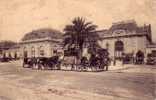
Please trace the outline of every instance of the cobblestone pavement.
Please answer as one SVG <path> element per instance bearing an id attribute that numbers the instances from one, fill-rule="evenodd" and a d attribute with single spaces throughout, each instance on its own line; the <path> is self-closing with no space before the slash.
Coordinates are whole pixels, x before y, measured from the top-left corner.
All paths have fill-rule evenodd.
<path id="1" fill-rule="evenodd" d="M 121 67 L 122 66 L 110 66 L 110 70 L 106 72 L 84 72 L 64 71 L 60 71 L 40 70 L 34 70 L 27 68 L 22 68 L 21 63 L 17 62 L 12 62 L 8 63 L 0 63 L 0 100 L 154 100 L 156 89 L 155 90 L 156 84 L 155 85 L 156 75 L 156 66 L 138 65 L 125 65 Z"/>

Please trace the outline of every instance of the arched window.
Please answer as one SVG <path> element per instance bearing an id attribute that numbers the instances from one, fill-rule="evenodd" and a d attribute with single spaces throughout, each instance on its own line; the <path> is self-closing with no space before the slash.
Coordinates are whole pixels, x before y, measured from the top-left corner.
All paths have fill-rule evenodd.
<path id="1" fill-rule="evenodd" d="M 35 57 L 35 47 L 31 47 L 31 56 L 34 57 Z"/>
<path id="2" fill-rule="evenodd" d="M 40 46 L 39 51 L 40 56 L 44 56 L 44 47 L 42 46 Z"/>
<path id="3" fill-rule="evenodd" d="M 139 57 L 144 58 L 144 53 L 140 50 L 136 53 L 136 57 Z"/>
<path id="4" fill-rule="evenodd" d="M 124 49 L 124 45 L 122 41 L 116 41 L 115 44 L 115 51 L 123 51 Z"/>
<path id="5" fill-rule="evenodd" d="M 115 57 L 120 59 L 121 58 L 122 58 L 124 51 L 124 43 L 121 41 L 119 40 L 115 42 Z"/>

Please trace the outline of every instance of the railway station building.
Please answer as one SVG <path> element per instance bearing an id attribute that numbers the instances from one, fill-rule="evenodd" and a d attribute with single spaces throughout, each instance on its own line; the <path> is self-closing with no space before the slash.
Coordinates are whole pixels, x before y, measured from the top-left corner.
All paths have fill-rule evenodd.
<path id="1" fill-rule="evenodd" d="M 119 59 L 126 55 L 128 55 L 135 58 L 137 53 L 140 53 L 146 58 L 149 53 L 151 53 L 156 56 L 156 45 L 152 40 L 152 36 L 151 25 L 141 25 L 143 26 L 137 25 L 137 24 L 134 20 L 130 20 L 128 21 L 123 21 L 115 23 L 113 23 L 111 27 L 108 29 L 97 31 L 100 37 L 100 39 L 98 42 L 101 47 L 107 49 L 109 53 L 109 56 L 113 59 Z M 55 55 L 55 54 L 58 50 L 62 50 L 63 45 L 62 47 L 63 36 L 61 32 L 57 30 L 53 29 L 45 28 L 41 28 L 43 29 L 34 30 L 30 32 L 25 34 L 24 36 L 18 44 L 18 46 L 15 46 L 11 48 L 3 50 L 1 50 L 1 55 L 5 55 L 8 56 L 10 55 L 14 57 L 16 56 L 20 58 L 27 57 L 49 57 Z"/>
<path id="2" fill-rule="evenodd" d="M 52 56 L 56 53 L 58 49 L 61 49 L 62 36 L 61 32 L 58 31 L 53 29 L 45 29 L 47 28 L 43 29 L 35 30 L 29 33 L 25 34 L 25 35 L 20 42 L 20 50 L 22 59 L 24 57 L 48 57 Z"/>
<path id="3" fill-rule="evenodd" d="M 136 54 L 140 51 L 145 58 L 149 52 L 150 54 L 151 52 L 156 53 L 156 45 L 154 44 L 153 44 L 151 32 L 151 26 L 150 24 L 148 25 L 139 26 L 134 20 L 130 20 L 128 21 L 123 21 L 115 23 L 113 23 L 111 27 L 109 29 L 98 31 L 99 36 L 100 34 L 101 40 L 100 39 L 99 43 L 102 48 L 107 48 L 111 58 L 115 59 L 119 59 L 123 57 L 125 55 L 129 55 L 133 57 L 136 57 Z"/>

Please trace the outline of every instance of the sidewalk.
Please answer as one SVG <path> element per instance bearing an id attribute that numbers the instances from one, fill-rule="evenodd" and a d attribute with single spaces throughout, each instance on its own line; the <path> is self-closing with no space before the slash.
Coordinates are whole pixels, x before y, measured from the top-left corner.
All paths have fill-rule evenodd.
<path id="1" fill-rule="evenodd" d="M 140 73 L 151 73 L 156 74 L 156 67 L 155 66 L 147 65 L 143 65 L 145 64 L 141 65 L 129 64 L 119 65 L 119 64 L 115 66 L 112 66 L 114 65 L 109 66 L 109 71 L 118 72 L 125 72 Z"/>

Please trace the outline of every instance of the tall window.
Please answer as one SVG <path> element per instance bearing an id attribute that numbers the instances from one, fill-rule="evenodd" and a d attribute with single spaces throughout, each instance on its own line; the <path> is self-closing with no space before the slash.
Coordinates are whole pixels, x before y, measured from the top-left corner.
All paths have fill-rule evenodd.
<path id="1" fill-rule="evenodd" d="M 35 57 L 35 48 L 33 47 L 31 47 L 31 56 L 34 57 Z"/>
<path id="2" fill-rule="evenodd" d="M 28 57 L 28 53 L 26 49 L 26 47 L 24 47 L 23 54 L 24 58 L 27 58 Z"/>
<path id="3" fill-rule="evenodd" d="M 124 50 L 124 45 L 122 41 L 119 40 L 115 42 L 115 57 L 117 58 L 121 58 Z"/>
<path id="4" fill-rule="evenodd" d="M 44 52 L 44 47 L 42 46 L 40 46 L 39 51 L 40 56 L 44 56 L 45 55 Z"/>

